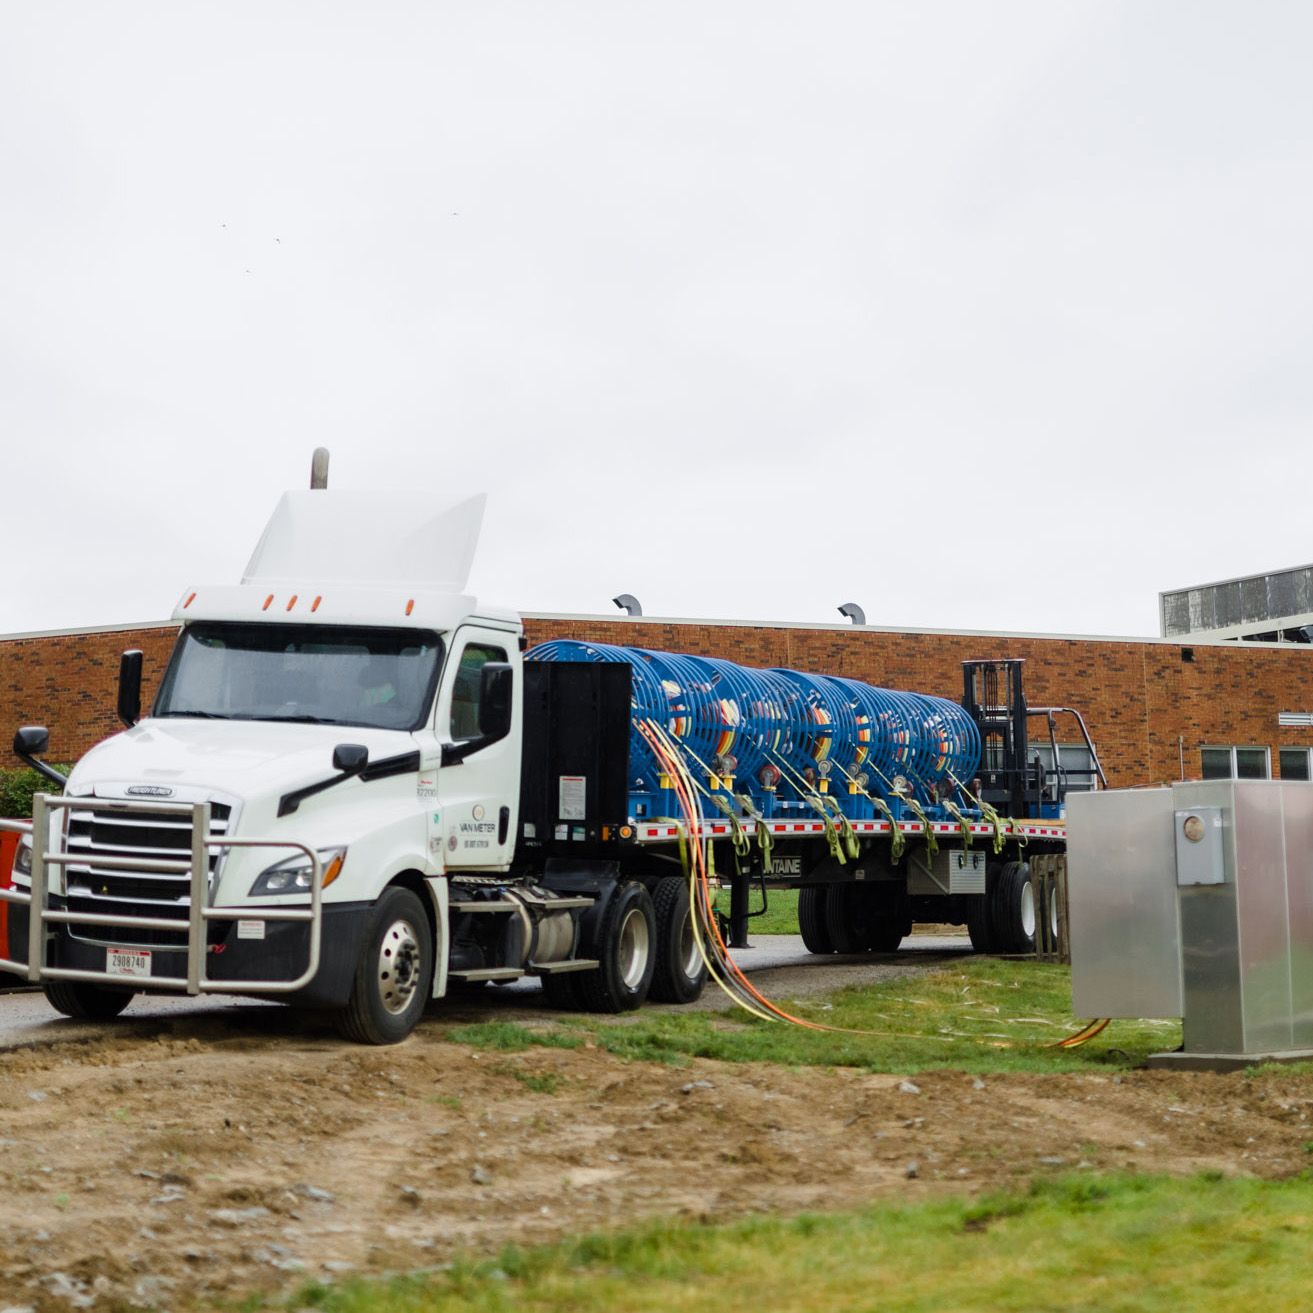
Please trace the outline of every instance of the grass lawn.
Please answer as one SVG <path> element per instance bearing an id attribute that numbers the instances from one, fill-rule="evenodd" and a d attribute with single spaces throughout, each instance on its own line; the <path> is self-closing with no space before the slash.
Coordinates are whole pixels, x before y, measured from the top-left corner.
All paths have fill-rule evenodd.
<path id="1" fill-rule="evenodd" d="M 813 1031 L 779 1022 L 761 1021 L 744 1012 L 642 1011 L 617 1019 L 560 1013 L 538 1025 L 492 1022 L 450 1028 L 446 1037 L 457 1043 L 511 1051 L 537 1044 L 572 1048 L 588 1040 L 622 1057 L 677 1064 L 692 1056 L 731 1061 L 766 1061 L 789 1065 L 847 1066 L 875 1071 L 910 1073 L 937 1067 L 984 1074 L 1001 1071 L 1071 1071 L 1130 1068 L 1139 1064 L 1148 1053 L 1179 1046 L 1179 1022 L 1117 1021 L 1092 1042 L 1071 1051 L 1047 1047 L 1082 1026 L 1071 1012 L 1069 968 L 1043 962 L 973 958 L 940 970 L 881 984 L 856 986 L 797 1003 L 782 997 L 773 1001 L 795 1014 L 858 1033 Z"/>
<path id="2" fill-rule="evenodd" d="M 302 1291 L 290 1307 L 318 1307 L 330 1313 L 510 1313 L 669 1313 L 763 1313 L 832 1313 L 836 1310 L 888 1313 L 996 1313 L 1007 1310 L 1094 1311 L 1101 1313 L 1231 1313 L 1242 1308 L 1274 1313 L 1308 1309 L 1313 1281 L 1313 1184 L 1307 1176 L 1276 1182 L 1206 1176 L 1189 1179 L 1085 1175 L 1040 1181 L 1027 1193 L 974 1200 L 945 1200 L 782 1219 L 756 1219 L 716 1226 L 670 1221 L 532 1250 L 510 1249 L 488 1262 L 461 1264 L 431 1275 Z"/>
<path id="3" fill-rule="evenodd" d="M 752 917 L 749 921 L 749 935 L 798 934 L 798 890 L 769 888 L 767 892 L 765 911 L 763 915 Z M 715 904 L 718 911 L 728 917 L 730 909 L 730 894 L 727 888 L 718 893 Z M 754 913 L 762 911 L 762 890 L 754 885 L 749 900 L 750 911 Z"/>

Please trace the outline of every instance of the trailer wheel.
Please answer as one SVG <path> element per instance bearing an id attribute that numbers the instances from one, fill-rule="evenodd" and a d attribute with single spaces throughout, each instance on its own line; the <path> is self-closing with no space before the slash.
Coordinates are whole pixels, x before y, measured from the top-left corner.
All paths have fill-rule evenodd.
<path id="1" fill-rule="evenodd" d="M 642 884 L 627 882 L 617 888 L 604 912 L 596 937 L 594 953 L 601 963 L 597 969 L 575 973 L 580 1004 L 587 1012 L 616 1013 L 637 1009 L 647 997 L 655 968 L 656 919 L 651 898 Z"/>
<path id="2" fill-rule="evenodd" d="M 96 1021 L 108 1021 L 120 1015 L 135 995 L 136 991 L 107 988 L 91 982 L 52 980 L 44 983 L 43 991 L 48 1002 L 60 1013 L 74 1019 Z"/>
<path id="3" fill-rule="evenodd" d="M 821 955 L 832 954 L 835 950 L 829 934 L 826 916 L 826 902 L 827 890 L 825 886 L 811 886 L 800 889 L 798 900 L 798 914 L 799 930 L 805 946 L 811 953 Z"/>
<path id="4" fill-rule="evenodd" d="M 989 897 L 983 894 L 964 896 L 966 915 L 966 923 L 973 950 L 978 953 L 989 953 L 995 951 L 995 938 L 990 918 Z"/>
<path id="5" fill-rule="evenodd" d="M 649 995 L 652 1000 L 681 1004 L 692 1002 L 702 994 L 707 977 L 707 967 L 695 937 L 687 883 L 682 877 L 672 876 L 657 880 L 651 893 L 655 917 L 656 933 L 655 961 Z"/>
<path id="6" fill-rule="evenodd" d="M 854 910 L 854 932 L 859 944 L 859 950 L 886 953 L 892 953 L 898 949 L 903 939 L 911 931 L 911 919 L 898 889 L 887 885 L 854 885 L 850 891 Z"/>
<path id="7" fill-rule="evenodd" d="M 1022 954 L 1034 952 L 1035 943 L 1036 915 L 1035 899 L 1028 863 L 1014 861 L 1004 864 L 992 896 L 990 912 L 995 942 L 995 951 Z"/>
<path id="8" fill-rule="evenodd" d="M 826 930 L 833 952 L 845 955 L 866 952 L 869 927 L 865 905 L 866 889 L 848 885 L 833 885 L 828 888 L 824 902 L 824 911 Z"/>
<path id="9" fill-rule="evenodd" d="M 910 928 L 895 907 L 887 910 L 884 914 L 877 913 L 874 924 L 867 926 L 865 938 L 868 951 L 890 953 L 897 951 Z"/>
<path id="10" fill-rule="evenodd" d="M 349 1003 L 334 1016 L 339 1033 L 352 1042 L 379 1045 L 398 1043 L 409 1035 L 422 1015 L 431 993 L 434 947 L 428 918 L 418 897 L 409 890 L 394 886 L 385 891 L 375 908 L 372 925 L 356 969 Z"/>

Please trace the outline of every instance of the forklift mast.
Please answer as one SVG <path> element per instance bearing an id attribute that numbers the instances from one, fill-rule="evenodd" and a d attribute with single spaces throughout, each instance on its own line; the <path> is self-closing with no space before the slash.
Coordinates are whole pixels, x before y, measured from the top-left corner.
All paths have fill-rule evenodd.
<path id="1" fill-rule="evenodd" d="M 1016 817 L 1037 814 L 1043 786 L 1028 759 L 1027 707 L 1023 687 L 1023 659 L 963 661 L 964 687 L 962 705 L 975 722 L 981 735 L 981 755 L 978 796 L 996 809 Z"/>

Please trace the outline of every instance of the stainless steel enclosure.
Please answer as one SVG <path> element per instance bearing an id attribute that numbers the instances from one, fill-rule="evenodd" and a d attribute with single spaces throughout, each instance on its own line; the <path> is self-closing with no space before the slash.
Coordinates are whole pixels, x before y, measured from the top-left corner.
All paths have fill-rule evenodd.
<path id="1" fill-rule="evenodd" d="M 1074 1011 L 1079 1017 L 1177 1017 L 1183 1014 L 1179 915 L 1175 885 L 1170 790 L 1116 790 L 1069 794 L 1067 801 L 1068 843 L 1068 906 Z"/>
<path id="2" fill-rule="evenodd" d="M 1105 1017 L 1183 1017 L 1185 1053 L 1253 1055 L 1313 1049 L 1313 783 L 1266 781 L 1206 781 L 1156 789 L 1077 794 L 1069 798 L 1069 886 L 1074 1004 L 1077 1015 Z"/>

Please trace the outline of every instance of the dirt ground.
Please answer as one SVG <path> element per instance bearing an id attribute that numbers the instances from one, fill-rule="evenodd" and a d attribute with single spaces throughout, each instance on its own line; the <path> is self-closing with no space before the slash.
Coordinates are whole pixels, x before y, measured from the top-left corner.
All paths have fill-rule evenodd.
<path id="1" fill-rule="evenodd" d="M 459 1249 L 490 1253 L 506 1242 L 539 1242 L 661 1214 L 720 1220 L 754 1210 L 790 1212 L 1019 1184 L 1038 1173 L 1098 1167 L 1181 1173 L 1206 1168 L 1279 1177 L 1308 1167 L 1313 1081 L 1295 1074 L 1264 1079 L 1182 1073 L 978 1078 L 954 1073 L 901 1077 L 696 1061 L 678 1068 L 622 1061 L 594 1048 L 494 1053 L 445 1042 L 446 1023 L 433 1021 L 397 1049 L 362 1049 L 297 1026 L 279 1009 L 231 1020 L 186 1017 L 157 1028 L 0 1053 L 0 1309 L 169 1308 L 292 1288 L 306 1280 L 432 1267 Z"/>

